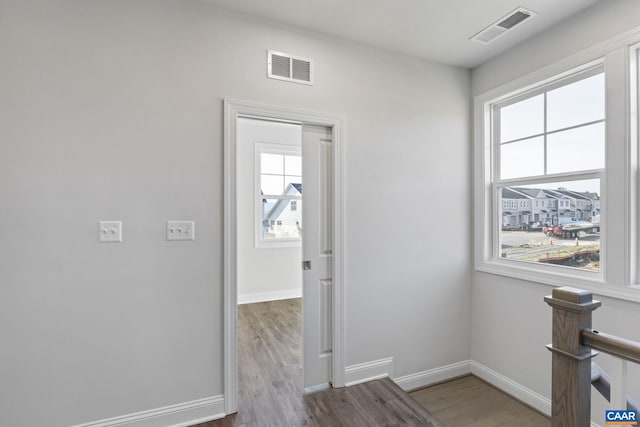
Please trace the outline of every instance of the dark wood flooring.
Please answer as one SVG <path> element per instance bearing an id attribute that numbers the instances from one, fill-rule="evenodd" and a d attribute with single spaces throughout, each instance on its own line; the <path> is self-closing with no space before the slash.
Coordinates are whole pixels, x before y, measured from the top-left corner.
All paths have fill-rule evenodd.
<path id="1" fill-rule="evenodd" d="M 203 423 L 193 427 L 327 426 L 346 427 L 403 426 L 496 427 L 500 426 L 547 427 L 550 423 L 548 419 L 475 377 L 469 376 L 407 394 L 388 378 L 346 388 L 330 389 L 304 395 L 302 385 L 302 303 L 300 299 L 286 300 L 242 305 L 238 307 L 239 412 L 219 420 Z"/>

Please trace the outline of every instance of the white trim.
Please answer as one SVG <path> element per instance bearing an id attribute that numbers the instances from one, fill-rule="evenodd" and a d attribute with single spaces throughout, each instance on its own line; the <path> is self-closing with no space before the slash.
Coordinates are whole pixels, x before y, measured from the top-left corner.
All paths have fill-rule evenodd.
<path id="1" fill-rule="evenodd" d="M 105 427 L 122 426 L 133 427 L 140 426 L 149 427 L 153 426 L 164 427 L 168 426 L 175 427 L 185 427 L 209 421 L 223 418 L 225 415 L 224 408 L 225 404 L 223 395 L 211 397 L 149 410 L 92 422 L 75 425 L 74 427 Z"/>
<path id="2" fill-rule="evenodd" d="M 347 387 L 366 382 L 387 377 L 393 377 L 393 357 L 386 358 L 349 366 L 345 367 L 345 385 Z"/>
<path id="3" fill-rule="evenodd" d="M 482 364 L 472 360 L 471 363 L 471 373 L 524 403 L 551 417 L 551 400 L 505 376 L 493 370 Z"/>
<path id="4" fill-rule="evenodd" d="M 392 380 L 405 391 L 411 391 L 429 386 L 438 383 L 456 378 L 462 376 L 467 375 L 471 373 L 471 359 L 459 362 L 432 369 L 395 378 Z"/>
<path id="5" fill-rule="evenodd" d="M 593 65 L 593 61 L 599 61 L 606 53 L 619 48 L 627 47 L 640 41 L 640 26 L 620 35 L 585 49 L 556 62 L 543 67 L 532 72 L 514 79 L 499 86 L 477 95 L 474 97 L 484 99 L 483 102 L 498 99 L 508 93 L 512 93 L 518 91 L 523 92 L 544 83 L 561 76 L 569 70 L 574 70 L 583 67 L 587 68 Z"/>
<path id="6" fill-rule="evenodd" d="M 297 298 L 302 298 L 302 288 L 296 289 L 282 290 L 265 292 L 260 292 L 244 294 L 238 294 L 237 299 L 238 305 L 245 304 L 261 302 L 290 299 Z"/>
<path id="7" fill-rule="evenodd" d="M 637 211 L 637 156 L 636 141 L 631 141 L 633 134 L 629 129 L 628 108 L 634 100 L 630 99 L 629 76 L 631 70 L 629 46 L 640 41 L 639 27 L 508 82 L 474 97 L 474 268 L 478 271 L 521 279 L 553 286 L 571 286 L 590 290 L 600 295 L 618 299 L 640 302 L 640 288 L 636 272 L 640 259 L 637 249 L 635 236 Z M 625 93 L 624 99 L 608 95 L 606 100 L 607 120 L 606 170 L 601 185 L 604 190 L 602 196 L 603 226 L 607 233 L 601 237 L 601 249 L 604 261 L 600 273 L 580 271 L 551 271 L 533 266 L 522 266 L 494 258 L 492 248 L 496 224 L 489 220 L 492 216 L 491 170 L 496 160 L 491 157 L 490 120 L 490 104 L 499 101 L 571 74 L 577 71 L 586 69 L 605 60 L 607 93 Z M 624 195 L 611 190 L 620 186 L 623 181 Z M 610 206 L 619 206 L 622 211 L 615 212 Z M 618 242 L 615 246 L 609 242 Z"/>
<path id="8" fill-rule="evenodd" d="M 404 390 L 408 392 L 462 376 L 472 374 L 492 385 L 507 394 L 532 407 L 544 414 L 550 417 L 551 413 L 551 400 L 507 377 L 474 360 L 466 360 L 445 366 L 399 377 L 393 379 L 394 382 Z M 598 424 L 592 421 L 590 427 L 600 427 Z"/>
<path id="9" fill-rule="evenodd" d="M 330 388 L 330 383 L 323 383 L 325 384 L 320 384 L 312 386 L 306 387 L 304 389 L 303 393 L 305 394 L 309 394 L 314 393 L 320 391 L 326 390 Z"/>
<path id="10" fill-rule="evenodd" d="M 344 122 L 343 117 L 297 109 L 265 105 L 230 99 L 224 99 L 224 277 L 224 377 L 225 413 L 229 414 L 237 412 L 238 399 L 237 380 L 237 248 L 236 241 L 237 237 L 236 166 L 236 119 L 240 116 L 253 116 L 298 122 L 304 124 L 324 126 L 332 128 L 332 140 L 334 168 L 333 173 L 334 197 L 333 204 L 333 245 L 332 274 L 333 292 L 332 335 L 332 383 L 335 388 L 344 386 L 344 271 L 344 190 L 343 186 Z"/>

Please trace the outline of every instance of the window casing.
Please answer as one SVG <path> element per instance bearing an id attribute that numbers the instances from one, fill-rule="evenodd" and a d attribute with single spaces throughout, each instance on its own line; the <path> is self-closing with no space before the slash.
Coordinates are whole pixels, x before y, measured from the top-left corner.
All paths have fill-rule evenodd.
<path id="1" fill-rule="evenodd" d="M 562 78 L 537 88 L 492 104 L 490 108 L 492 117 L 491 146 L 495 166 L 492 171 L 493 221 L 494 231 L 492 256 L 502 262 L 525 262 L 542 269 L 565 267 L 593 272 L 600 272 L 600 226 L 592 223 L 594 209 L 598 212 L 605 166 L 605 99 L 604 72 L 601 65 Z M 518 209 L 505 208 L 516 200 Z M 575 239 L 575 245 L 568 239 Z"/>
<path id="2" fill-rule="evenodd" d="M 640 29 L 623 34 L 568 56 L 554 63 L 538 63 L 535 70 L 474 96 L 474 231 L 474 269 L 479 272 L 503 276 L 509 281 L 520 279 L 532 283 L 556 286 L 572 286 L 591 291 L 602 296 L 640 302 L 640 139 L 638 130 L 640 89 Z M 538 91 L 599 66 L 606 70 L 605 83 L 605 144 L 604 168 L 587 169 L 576 175 L 570 172 L 546 171 L 556 176 L 539 175 L 524 178 L 520 177 L 505 178 L 498 175 L 500 158 L 496 158 L 493 106 Z M 560 268 L 529 262 L 517 262 L 501 257 L 499 234 L 500 212 L 504 205 L 496 194 L 497 179 L 503 179 L 502 186 L 552 183 L 577 178 L 577 182 L 599 179 L 601 192 L 599 200 L 593 200 L 590 205 L 576 201 L 568 195 L 547 201 L 547 208 L 581 209 L 602 227 L 600 243 L 602 263 L 600 271 L 587 271 L 577 268 Z M 515 210 L 519 199 L 509 201 L 509 211 Z"/>
<path id="3" fill-rule="evenodd" d="M 255 184 L 254 194 L 255 206 L 254 213 L 255 233 L 255 248 L 290 247 L 299 247 L 301 243 L 302 219 L 302 181 L 301 148 L 296 146 L 262 143 L 258 142 L 255 146 Z"/>

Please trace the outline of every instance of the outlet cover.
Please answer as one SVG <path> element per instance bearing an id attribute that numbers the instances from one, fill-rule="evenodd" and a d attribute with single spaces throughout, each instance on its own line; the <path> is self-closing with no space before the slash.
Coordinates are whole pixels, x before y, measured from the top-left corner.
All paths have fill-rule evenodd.
<path id="1" fill-rule="evenodd" d="M 122 221 L 99 221 L 98 230 L 98 241 L 102 243 L 118 243 L 122 242 Z"/>
<path id="2" fill-rule="evenodd" d="M 191 241 L 195 240 L 195 222 L 191 220 L 168 220 L 166 230 L 166 239 L 169 241 Z"/>

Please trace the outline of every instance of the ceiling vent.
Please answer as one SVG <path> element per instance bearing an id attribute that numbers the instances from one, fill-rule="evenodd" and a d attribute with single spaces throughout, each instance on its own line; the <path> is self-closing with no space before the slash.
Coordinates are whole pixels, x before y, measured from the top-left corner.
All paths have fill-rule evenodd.
<path id="1" fill-rule="evenodd" d="M 485 28 L 470 38 L 470 40 L 486 44 L 492 41 L 509 30 L 528 19 L 537 15 L 537 13 L 522 7 L 519 7 L 498 20 L 489 26 Z"/>
<path id="2" fill-rule="evenodd" d="M 311 85 L 313 84 L 313 68 L 312 60 L 280 52 L 268 50 L 268 77 L 275 79 Z"/>

